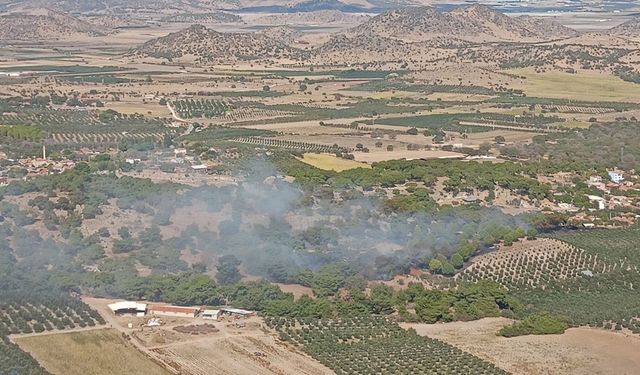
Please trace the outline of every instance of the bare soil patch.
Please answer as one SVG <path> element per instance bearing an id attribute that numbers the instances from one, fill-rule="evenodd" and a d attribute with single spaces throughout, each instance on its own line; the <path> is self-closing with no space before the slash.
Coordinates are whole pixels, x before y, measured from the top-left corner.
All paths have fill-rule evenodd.
<path id="1" fill-rule="evenodd" d="M 624 333 L 586 328 L 571 328 L 561 335 L 527 336 L 508 338 L 495 335 L 500 328 L 512 322 L 507 318 L 487 318 L 472 322 L 458 322 L 442 324 L 401 324 L 405 328 L 414 328 L 419 334 L 442 340 L 489 361 L 514 374 L 532 375 L 553 374 L 636 374 L 640 365 L 640 358 L 637 354 L 640 349 L 640 337 Z"/>

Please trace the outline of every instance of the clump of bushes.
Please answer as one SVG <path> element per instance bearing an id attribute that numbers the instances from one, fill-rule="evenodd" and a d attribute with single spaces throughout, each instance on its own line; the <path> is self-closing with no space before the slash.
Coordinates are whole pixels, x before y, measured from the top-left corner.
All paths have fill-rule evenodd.
<path id="1" fill-rule="evenodd" d="M 528 317 L 509 326 L 504 326 L 499 332 L 500 335 L 506 337 L 511 337 L 534 334 L 534 335 L 553 334 L 559 334 L 564 333 L 569 326 L 567 322 L 561 318 L 555 317 L 546 312 L 542 312 Z"/>

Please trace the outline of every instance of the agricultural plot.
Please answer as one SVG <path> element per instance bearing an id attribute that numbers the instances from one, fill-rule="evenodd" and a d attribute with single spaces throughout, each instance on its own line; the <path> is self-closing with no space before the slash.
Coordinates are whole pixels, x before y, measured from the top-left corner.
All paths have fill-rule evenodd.
<path id="1" fill-rule="evenodd" d="M 640 265 L 640 227 L 636 227 L 616 229 L 602 229 L 585 231 L 560 232 L 552 234 L 552 237 L 571 244 L 593 254 L 604 256 L 611 259 L 622 259 L 627 261 L 634 266 Z"/>
<path id="2" fill-rule="evenodd" d="M 445 93 L 475 94 L 476 95 L 495 95 L 499 93 L 491 88 L 473 85 L 439 85 L 417 84 L 410 84 L 398 81 L 383 81 L 371 81 L 354 87 L 351 89 L 365 91 L 384 91 L 397 90 L 411 92 Z"/>
<path id="3" fill-rule="evenodd" d="M 290 112 L 277 110 L 265 108 L 245 107 L 241 107 L 239 108 L 234 108 L 228 111 L 223 115 L 217 117 L 214 119 L 224 120 L 233 122 L 238 121 L 245 121 L 259 119 L 265 119 L 277 117 L 279 118 L 292 115 L 296 113 Z"/>
<path id="4" fill-rule="evenodd" d="M 66 297 L 44 296 L 30 296 L 22 294 L 1 294 L 0 299 L 0 374 L 48 374 L 34 359 L 9 340 L 8 336 L 14 334 L 20 334 L 41 333 L 46 331 L 98 326 L 106 323 L 102 317 L 96 312 L 83 303 Z"/>
<path id="5" fill-rule="evenodd" d="M 592 114 L 603 114 L 608 113 L 615 112 L 615 109 L 611 108 L 595 107 L 588 107 L 565 105 L 542 105 L 540 108 L 550 110 L 557 110 L 558 112 L 567 113 Z"/>
<path id="6" fill-rule="evenodd" d="M 24 109 L 17 113 L 5 113 L 0 116 L 0 124 L 7 125 L 24 125 L 36 127 L 46 132 L 94 132 L 98 133 L 106 131 L 156 131 L 166 126 L 165 122 L 158 120 L 145 118 L 141 116 L 128 116 L 120 114 L 112 116 L 100 117 L 96 111 L 74 110 L 30 110 Z"/>
<path id="7" fill-rule="evenodd" d="M 574 74 L 559 72 L 536 73 L 531 69 L 513 69 L 506 72 L 526 77 L 521 88 L 528 96 L 535 96 L 590 101 L 632 102 L 637 103 L 640 96 L 640 86 L 634 83 L 624 81 L 617 77 L 611 75 L 595 73 L 582 73 Z"/>
<path id="8" fill-rule="evenodd" d="M 205 118 L 210 119 L 222 116 L 232 107 L 228 102 L 209 99 L 199 99 L 197 100 L 191 99 L 185 100 L 178 100 L 171 102 L 174 108 L 181 118 Z"/>
<path id="9" fill-rule="evenodd" d="M 522 116 L 518 117 L 511 115 L 496 113 L 456 113 L 452 114 L 435 114 L 397 118 L 383 119 L 375 122 L 381 125 L 410 126 L 434 130 L 440 130 L 462 132 L 470 131 L 477 132 L 489 131 L 495 128 L 504 128 L 510 130 L 515 130 L 530 131 L 541 130 L 548 131 L 549 129 L 558 128 L 553 123 L 560 122 L 563 120 L 554 116 Z"/>
<path id="10" fill-rule="evenodd" d="M 574 326 L 587 326 L 620 330 L 624 328 L 640 334 L 640 251 L 640 227 L 572 232 L 559 232 L 551 235 L 554 239 L 546 239 L 532 247 L 498 252 L 484 256 L 458 276 L 459 280 L 472 281 L 485 278 L 494 280 L 508 287 L 513 295 L 519 298 L 526 306 L 525 314 L 546 311 L 565 318 Z"/>
<path id="11" fill-rule="evenodd" d="M 52 133 L 51 137 L 54 142 L 64 144 L 97 144 L 104 143 L 115 144 L 124 139 L 131 140 L 152 140 L 155 142 L 161 141 L 168 132 L 157 132 L 149 133 L 145 132 L 137 133 L 117 133 L 113 132 L 97 133 Z"/>
<path id="12" fill-rule="evenodd" d="M 292 141 L 268 138 L 254 137 L 239 137 L 230 140 L 235 142 L 267 147 L 278 148 L 292 150 L 296 150 L 308 152 L 327 153 L 337 153 L 352 152 L 350 149 L 336 145 L 331 145 Z"/>
<path id="13" fill-rule="evenodd" d="M 125 341 L 117 331 L 108 329 L 27 337 L 17 339 L 18 345 L 29 352 L 42 363 L 45 368 L 55 374 L 76 375 L 137 374 L 142 375 L 166 375 L 170 373 L 152 361 L 130 344 Z"/>
<path id="14" fill-rule="evenodd" d="M 468 282 L 475 282 L 488 279 L 495 281 L 509 289 L 527 287 L 545 289 L 550 282 L 590 275 L 609 272 L 624 266 L 624 263 L 609 263 L 604 261 L 602 256 L 598 257 L 598 254 L 592 254 L 567 243 L 550 239 L 541 239 L 527 244 L 515 244 L 516 249 L 507 248 L 483 255 L 478 259 L 463 272 L 457 276 L 458 280 Z"/>
<path id="15" fill-rule="evenodd" d="M 342 159 L 330 154 L 323 154 L 307 153 L 303 155 L 302 161 L 317 168 L 327 170 L 332 170 L 337 172 L 357 168 L 372 168 L 369 164 L 359 162 L 351 160 Z"/>
<path id="16" fill-rule="evenodd" d="M 471 355 L 455 347 L 440 341 L 417 335 L 415 331 L 407 331 L 383 317 L 369 316 L 331 320 L 270 318 L 266 323 L 278 331 L 282 339 L 300 346 L 303 350 L 338 374 L 506 374 L 506 372 L 489 363 Z"/>
<path id="17" fill-rule="evenodd" d="M 175 133 L 175 129 L 169 129 L 163 121 L 132 115 L 125 115 L 121 114 L 110 116 L 102 116 L 94 111 L 62 110 L 22 110 L 18 113 L 6 113 L 0 116 L 0 124 L 6 125 L 7 135 L 22 139 L 38 139 L 46 136 L 55 143 L 66 144 L 87 144 L 116 143 L 124 139 L 137 140 L 147 140 L 161 141 L 165 136 Z M 4 130 L 0 130 L 1 135 Z"/>
<path id="18" fill-rule="evenodd" d="M 105 323 L 101 316 L 82 302 L 67 298 L 45 297 L 31 298 L 27 296 L 11 295 L 3 295 L 0 301 L 0 336 L 6 336 L 11 334 L 38 333 L 55 329 L 59 330 L 99 325 Z"/>
<path id="19" fill-rule="evenodd" d="M 302 353 L 278 342 L 275 337 L 259 332 L 245 332 L 241 335 L 237 333 L 226 335 L 213 335 L 195 340 L 180 342 L 152 349 L 154 356 L 167 364 L 180 374 L 191 375 L 229 374 L 240 375 L 267 374 L 290 375 L 326 375 L 331 374 L 330 370 Z"/>

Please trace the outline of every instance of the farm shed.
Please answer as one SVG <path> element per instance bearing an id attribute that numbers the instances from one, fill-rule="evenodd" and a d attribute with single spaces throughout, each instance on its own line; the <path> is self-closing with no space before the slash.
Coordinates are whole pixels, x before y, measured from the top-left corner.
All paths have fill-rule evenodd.
<path id="1" fill-rule="evenodd" d="M 220 310 L 204 310 L 203 314 L 202 315 L 203 319 L 212 320 L 217 320 L 220 315 Z"/>
<path id="2" fill-rule="evenodd" d="M 206 165 L 200 164 L 198 165 L 192 165 L 191 168 L 194 172 L 205 173 L 208 171 L 208 167 Z"/>
<path id="3" fill-rule="evenodd" d="M 225 315 L 239 317 L 245 317 L 252 316 L 256 313 L 255 312 L 247 310 L 232 308 L 221 308 L 220 311 L 220 315 Z"/>
<path id="4" fill-rule="evenodd" d="M 475 203 L 479 200 L 478 199 L 475 195 L 468 195 L 462 198 L 465 203 Z"/>
<path id="5" fill-rule="evenodd" d="M 163 306 L 155 305 L 150 308 L 150 314 L 166 316 L 179 317 L 195 318 L 198 314 L 201 309 L 193 307 L 169 306 Z"/>
<path id="6" fill-rule="evenodd" d="M 115 315 L 134 315 L 139 317 L 144 316 L 147 310 L 147 305 L 143 303 L 139 303 L 131 301 L 122 301 L 118 302 L 107 305 Z"/>

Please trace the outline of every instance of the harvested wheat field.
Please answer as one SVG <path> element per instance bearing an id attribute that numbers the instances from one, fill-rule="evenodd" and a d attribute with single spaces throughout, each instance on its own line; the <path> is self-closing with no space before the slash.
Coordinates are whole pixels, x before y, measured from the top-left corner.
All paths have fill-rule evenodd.
<path id="1" fill-rule="evenodd" d="M 19 338 L 14 340 L 22 349 L 28 352 L 44 367 L 53 374 L 58 375 L 114 375 L 125 374 L 148 375 L 161 375 L 170 373 L 158 365 L 124 340 L 116 330 L 105 329 L 70 333 L 41 335 Z"/>
<path id="2" fill-rule="evenodd" d="M 640 337 L 617 332 L 585 328 L 571 328 L 561 335 L 523 336 L 511 338 L 506 338 L 496 335 L 500 328 L 512 322 L 504 318 L 487 318 L 471 322 L 458 322 L 442 324 L 401 324 L 405 328 L 415 328 L 418 334 L 442 340 L 474 355 L 481 357 L 514 374 L 531 375 L 554 374 L 570 375 L 587 374 L 609 374 L 626 375 L 637 374 L 640 367 L 640 358 L 637 354 L 640 350 Z"/>
<path id="3" fill-rule="evenodd" d="M 226 337 L 217 335 L 191 341 L 177 343 L 162 347 L 152 349 L 156 357 L 169 364 L 178 372 L 185 375 L 206 375 L 217 374 L 242 375 L 265 374 L 296 375 L 313 375 L 332 374 L 333 372 L 311 358 L 287 346 L 279 344 L 272 336 L 255 332 L 251 334 L 243 334 L 231 335 Z"/>
<path id="4" fill-rule="evenodd" d="M 372 168 L 369 164 L 359 162 L 352 160 L 348 160 L 336 157 L 336 156 L 328 154 L 324 154 L 306 153 L 303 158 L 302 161 L 317 168 L 325 170 L 332 170 L 338 172 L 351 169 L 360 168 Z"/>

